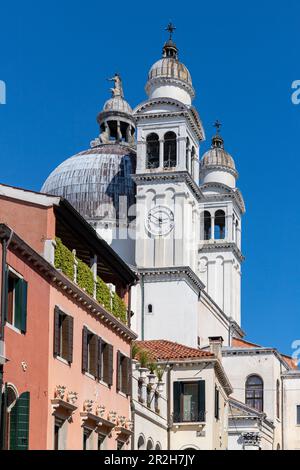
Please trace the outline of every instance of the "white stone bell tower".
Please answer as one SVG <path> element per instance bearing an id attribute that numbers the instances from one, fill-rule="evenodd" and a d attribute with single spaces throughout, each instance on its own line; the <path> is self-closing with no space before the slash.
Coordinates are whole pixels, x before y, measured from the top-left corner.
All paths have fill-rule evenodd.
<path id="1" fill-rule="evenodd" d="M 178 59 L 178 50 L 172 39 L 173 27 L 169 25 L 170 37 L 163 47 L 163 57 L 151 67 L 146 86 L 148 100 L 139 105 L 133 112 L 137 128 L 137 166 L 135 180 L 137 185 L 136 252 L 136 264 L 141 275 L 141 314 L 140 337 L 145 339 L 166 338 L 193 346 L 197 346 L 198 311 L 197 307 L 200 292 L 204 287 L 196 274 L 198 242 L 200 235 L 200 218 L 199 203 L 203 197 L 199 187 L 199 142 L 205 138 L 201 121 L 196 110 L 192 105 L 194 91 L 190 74 L 186 67 Z"/>
<path id="2" fill-rule="evenodd" d="M 223 311 L 240 325 L 241 321 L 241 266 L 243 259 L 241 248 L 242 217 L 245 211 L 244 201 L 240 192 L 236 187 L 236 180 L 238 176 L 233 158 L 224 150 L 224 142 L 219 133 L 220 124 L 216 122 L 217 134 L 213 137 L 211 149 L 205 153 L 200 163 L 200 187 L 205 197 L 202 207 L 201 216 L 201 235 L 198 250 L 198 275 L 205 285 L 205 289 L 212 298 Z"/>

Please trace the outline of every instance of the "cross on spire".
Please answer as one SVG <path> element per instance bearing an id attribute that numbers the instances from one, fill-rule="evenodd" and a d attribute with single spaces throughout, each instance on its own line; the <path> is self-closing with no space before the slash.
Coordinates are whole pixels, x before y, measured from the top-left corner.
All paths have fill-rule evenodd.
<path id="1" fill-rule="evenodd" d="M 172 40 L 172 36 L 174 32 L 176 29 L 176 27 L 171 23 L 173 22 L 169 22 L 168 26 L 164 29 L 169 32 L 170 36 L 169 35 L 169 40 Z"/>
<path id="2" fill-rule="evenodd" d="M 219 135 L 221 127 L 222 127 L 222 124 L 218 121 L 220 120 L 216 120 L 213 126 L 217 129 L 216 130 L 217 135 Z"/>

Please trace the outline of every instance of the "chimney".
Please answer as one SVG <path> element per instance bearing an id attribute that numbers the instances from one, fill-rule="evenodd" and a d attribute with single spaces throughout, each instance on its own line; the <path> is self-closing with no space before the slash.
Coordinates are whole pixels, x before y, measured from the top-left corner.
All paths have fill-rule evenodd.
<path id="1" fill-rule="evenodd" d="M 215 355 L 218 359 L 222 360 L 222 349 L 223 341 L 224 341 L 222 336 L 215 336 L 207 338 L 209 339 L 210 352 Z"/>

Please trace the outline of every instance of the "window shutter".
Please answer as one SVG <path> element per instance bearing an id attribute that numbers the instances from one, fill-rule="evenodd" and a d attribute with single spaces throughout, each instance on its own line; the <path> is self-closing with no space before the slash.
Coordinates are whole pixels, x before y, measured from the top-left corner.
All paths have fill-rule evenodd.
<path id="1" fill-rule="evenodd" d="M 82 338 L 82 371 L 85 372 L 88 370 L 88 329 L 85 327 L 83 327 Z"/>
<path id="2" fill-rule="evenodd" d="M 98 380 L 102 380 L 102 372 L 103 374 L 102 367 L 102 338 L 100 337 L 98 337 L 98 357 L 97 372 L 97 376 Z"/>
<path id="3" fill-rule="evenodd" d="M 199 382 L 198 380 L 198 412 L 199 418 L 197 419 L 201 422 L 205 422 L 205 382 L 204 380 L 200 380 Z"/>
<path id="4" fill-rule="evenodd" d="M 121 382 L 121 391 L 126 394 L 128 393 L 128 385 L 129 379 L 128 375 L 129 373 L 128 362 L 128 358 L 123 356 L 124 355 L 120 354 L 120 362 Z"/>
<path id="5" fill-rule="evenodd" d="M 66 321 L 67 333 L 66 332 L 67 340 L 67 361 L 70 363 L 74 362 L 73 361 L 73 337 L 74 321 L 73 317 L 69 316 L 66 317 Z"/>
<path id="6" fill-rule="evenodd" d="M 131 358 L 126 358 L 127 365 L 126 370 L 127 368 L 127 390 L 126 394 L 129 396 L 133 395 L 132 394 L 132 363 Z"/>
<path id="7" fill-rule="evenodd" d="M 215 387 L 215 417 L 218 421 L 219 417 L 219 391 L 217 387 Z"/>
<path id="8" fill-rule="evenodd" d="M 29 442 L 29 422 L 30 400 L 30 392 L 24 392 L 19 398 L 14 406 L 11 411 L 10 428 L 10 450 L 28 450 Z"/>
<path id="9" fill-rule="evenodd" d="M 54 356 L 58 356 L 60 353 L 60 332 L 59 323 L 60 311 L 58 307 L 56 306 L 54 310 L 54 341 L 53 352 Z"/>
<path id="10" fill-rule="evenodd" d="M 21 330 L 22 326 L 23 306 L 23 280 L 21 279 L 17 279 L 15 285 L 15 327 Z"/>
<path id="11" fill-rule="evenodd" d="M 120 390 L 121 380 L 123 381 L 123 377 L 121 378 L 120 373 L 121 355 L 120 351 L 118 351 L 117 354 L 117 377 L 116 388 L 119 392 Z"/>
<path id="12" fill-rule="evenodd" d="M 28 283 L 23 279 L 22 281 L 21 279 L 22 291 L 21 311 L 21 328 L 20 328 L 23 333 L 26 333 L 27 323 L 27 299 Z"/>
<path id="13" fill-rule="evenodd" d="M 182 421 L 181 416 L 181 382 L 174 382 L 173 385 L 173 421 L 174 423 Z"/>
<path id="14" fill-rule="evenodd" d="M 107 382 L 110 387 L 113 383 L 113 346 L 109 344 L 107 344 L 108 352 L 108 378 Z"/>
<path id="15" fill-rule="evenodd" d="M 97 368 L 98 362 L 98 338 L 96 335 L 92 335 L 92 336 L 89 342 L 90 365 L 89 372 L 95 377 L 97 377 L 97 372 L 98 366 Z"/>
<path id="16" fill-rule="evenodd" d="M 8 284 L 9 270 L 7 264 L 5 267 L 5 289 L 4 300 L 5 304 L 4 317 L 3 322 L 5 322 L 7 321 L 8 311 Z"/>

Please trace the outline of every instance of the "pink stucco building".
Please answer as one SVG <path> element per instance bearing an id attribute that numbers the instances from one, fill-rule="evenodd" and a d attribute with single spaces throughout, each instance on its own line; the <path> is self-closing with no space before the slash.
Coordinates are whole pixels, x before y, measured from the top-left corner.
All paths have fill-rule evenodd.
<path id="1" fill-rule="evenodd" d="M 130 410 L 131 344 L 136 337 L 130 328 L 130 288 L 136 281 L 136 276 L 131 270 L 66 201 L 60 198 L 0 185 L 0 211 L 1 315 L 0 357 L 1 385 L 1 448 L 20 449 L 129 449 L 132 431 Z"/>

